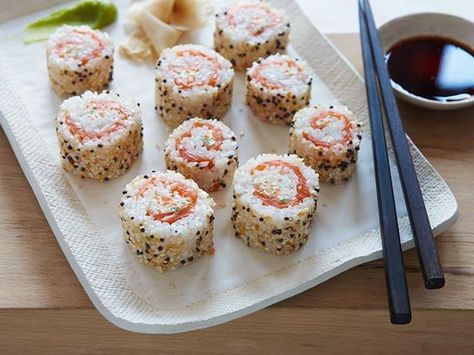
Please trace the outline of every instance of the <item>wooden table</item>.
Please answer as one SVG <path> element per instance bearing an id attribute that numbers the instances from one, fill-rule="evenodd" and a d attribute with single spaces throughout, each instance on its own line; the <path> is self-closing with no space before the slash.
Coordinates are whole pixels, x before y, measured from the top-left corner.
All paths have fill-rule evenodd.
<path id="1" fill-rule="evenodd" d="M 414 320 L 408 326 L 389 325 L 382 261 L 376 261 L 355 268 L 311 290 L 248 316 L 210 329 L 175 335 L 141 335 L 120 330 L 105 320 L 93 307 L 65 259 L 14 156 L 4 133 L 0 131 L 0 234 L 3 243 L 0 249 L 0 354 L 30 351 L 49 353 L 134 352 L 144 351 L 218 353 L 256 352 L 281 353 L 313 353 L 320 351 L 368 353 L 366 352 L 421 352 L 459 354 L 474 353 L 474 109 L 469 109 L 453 113 L 427 111 L 401 103 L 400 107 L 408 133 L 424 154 L 447 181 L 458 199 L 460 214 L 458 222 L 447 232 L 437 238 L 437 244 L 446 275 L 446 286 L 443 290 L 429 291 L 424 289 L 414 249 L 405 253 L 405 260 Z M 329 36 L 334 43 L 360 72 L 361 68 L 360 48 L 357 34 Z"/>

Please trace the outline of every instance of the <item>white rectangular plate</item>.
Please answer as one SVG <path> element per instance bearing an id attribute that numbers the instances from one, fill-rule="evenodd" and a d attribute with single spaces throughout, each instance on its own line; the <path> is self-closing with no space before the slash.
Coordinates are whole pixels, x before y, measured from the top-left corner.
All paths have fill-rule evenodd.
<path id="1" fill-rule="evenodd" d="M 137 174 L 165 168 L 162 147 L 169 131 L 155 113 L 153 65 L 133 63 L 116 54 L 114 79 L 111 88 L 125 95 L 137 98 L 143 111 L 145 149 L 143 155 L 126 175 L 106 183 L 83 180 L 61 171 L 54 124 L 60 101 L 49 86 L 45 60 L 44 43 L 23 45 L 19 36 L 25 25 L 48 11 L 22 17 L 0 26 L 0 99 L 1 123 L 55 235 L 71 266 L 97 309 L 114 324 L 125 329 L 147 333 L 172 333 L 207 327 L 242 316 L 306 290 L 354 266 L 381 257 L 381 249 L 370 137 L 365 129 L 357 170 L 347 184 L 338 186 L 322 184 L 318 211 L 308 243 L 299 251 L 287 256 L 273 256 L 251 249 L 234 237 L 230 221 L 231 188 L 216 194 L 215 255 L 197 260 L 187 267 L 163 274 L 141 264 L 123 242 L 117 208 L 123 186 Z M 290 54 L 306 59 L 314 71 L 313 103 L 348 105 L 362 123 L 368 121 L 364 87 L 360 78 L 336 50 L 306 19 L 296 4 L 289 0 L 279 0 L 273 2 L 289 14 L 292 25 Z M 253 117 L 243 101 L 245 82 L 244 74 L 236 74 L 232 109 L 223 120 L 239 137 L 241 163 L 262 152 L 286 153 L 288 128 L 268 125 Z M 437 235 L 453 223 L 457 214 L 456 202 L 447 185 L 411 142 L 410 143 L 432 227 Z M 400 189 L 397 184 L 396 194 L 403 248 L 412 248 L 413 243 Z M 212 18 L 207 27 L 183 37 L 182 42 L 192 42 L 212 46 Z M 118 23 L 107 29 L 116 44 L 124 38 L 123 23 L 126 1 L 117 1 L 121 16 Z"/>

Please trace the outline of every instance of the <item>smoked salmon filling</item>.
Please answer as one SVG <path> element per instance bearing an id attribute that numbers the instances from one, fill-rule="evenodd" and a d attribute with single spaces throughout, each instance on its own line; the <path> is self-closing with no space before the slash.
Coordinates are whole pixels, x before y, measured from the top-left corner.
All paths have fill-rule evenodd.
<path id="1" fill-rule="evenodd" d="M 77 27 L 72 29 L 67 36 L 56 42 L 53 46 L 52 53 L 57 56 L 62 60 L 66 62 L 72 62 L 79 66 L 85 65 L 90 61 L 101 57 L 102 53 L 106 47 L 105 43 L 98 33 L 86 28 Z"/>
<path id="2" fill-rule="evenodd" d="M 248 246 L 260 249 L 277 255 L 286 254 L 299 248 L 305 243 L 310 233 L 310 228 L 317 204 L 319 193 L 319 182 L 318 175 L 299 158 L 293 155 L 262 154 L 250 160 L 236 171 L 233 184 L 234 194 L 233 212 L 231 217 L 236 237 L 244 240 Z"/>
<path id="3" fill-rule="evenodd" d="M 151 265 L 161 272 L 174 269 L 187 264 L 201 256 L 213 254 L 213 226 L 214 214 L 213 209 L 214 203 L 207 193 L 200 189 L 194 181 L 187 179 L 179 173 L 171 172 L 162 173 L 153 171 L 149 174 L 137 176 L 123 189 L 120 205 L 120 215 L 125 241 L 137 256 L 140 262 Z"/>
<path id="4" fill-rule="evenodd" d="M 176 52 L 177 57 L 175 62 L 169 66 L 169 70 L 172 75 L 174 83 L 179 89 L 186 90 L 196 87 L 201 87 L 206 86 L 213 87 L 217 85 L 219 71 L 221 67 L 216 57 L 197 50 L 184 50 Z"/>
<path id="5" fill-rule="evenodd" d="M 311 96 L 311 86 L 312 80 L 309 74 L 308 66 L 303 62 L 285 55 L 281 55 L 277 54 L 257 61 L 247 71 L 246 102 L 254 114 L 260 119 L 269 123 L 281 125 L 289 124 L 298 110 L 309 104 Z"/>
<path id="6" fill-rule="evenodd" d="M 163 178 L 159 179 L 154 176 L 152 178 L 146 179 L 137 196 L 137 199 L 143 199 L 148 192 L 151 191 L 149 198 L 151 201 L 150 205 L 146 212 L 146 216 L 151 216 L 154 220 L 167 223 L 172 224 L 179 220 L 188 216 L 193 212 L 196 204 L 197 194 L 195 190 L 181 182 Z"/>
<path id="7" fill-rule="evenodd" d="M 254 186 L 254 195 L 260 199 L 264 205 L 280 208 L 285 208 L 299 204 L 306 198 L 310 197 L 306 179 L 301 172 L 300 168 L 293 164 L 280 160 L 272 160 L 259 164 L 252 172 L 254 176 L 254 181 L 257 181 Z M 294 186 L 288 185 L 288 180 L 292 181 Z"/>
<path id="8" fill-rule="evenodd" d="M 244 70 L 252 64 L 256 60 L 285 49 L 287 45 L 290 26 L 287 15 L 282 11 L 274 8 L 266 2 L 256 1 L 243 1 L 227 7 L 217 14 L 216 25 L 214 36 L 216 50 L 230 60 L 237 70 Z"/>
<path id="9" fill-rule="evenodd" d="M 194 118 L 184 122 L 177 128 L 172 133 L 165 144 L 164 152 L 166 164 L 168 169 L 177 171 L 197 182 L 200 187 L 209 192 L 217 191 L 221 188 L 225 188 L 230 182 L 234 172 L 238 164 L 238 147 L 235 135 L 225 124 L 217 120 L 206 120 L 198 118 Z"/>
<path id="10" fill-rule="evenodd" d="M 93 30 L 87 26 L 73 26 L 65 25 L 58 28 L 50 37 L 46 45 L 48 72 L 53 89 L 61 96 L 77 95 L 83 93 L 88 90 L 96 91 L 100 91 L 106 88 L 112 79 L 113 73 L 113 59 L 114 47 L 112 42 L 107 34 L 98 30 Z"/>
<path id="11" fill-rule="evenodd" d="M 131 99 L 121 97 L 113 93 L 105 93 L 99 94 L 87 92 L 80 96 L 72 97 L 64 101 L 60 108 L 56 123 L 56 130 L 64 169 L 80 176 L 100 180 L 107 180 L 121 175 L 127 171 L 131 165 L 139 156 L 143 148 L 141 112 L 137 102 Z"/>
<path id="12" fill-rule="evenodd" d="M 362 136 L 361 131 L 361 125 L 355 121 L 351 112 L 345 108 L 336 108 L 332 107 L 328 108 L 321 106 L 315 106 L 302 109 L 296 114 L 290 130 L 289 147 L 289 151 L 302 157 L 306 163 L 315 169 L 320 175 L 321 180 L 325 182 L 340 183 L 347 181 L 354 169 L 357 159 Z"/>
<path id="13" fill-rule="evenodd" d="M 280 57 L 278 56 L 264 61 L 255 67 L 255 70 L 251 72 L 250 77 L 266 88 L 273 89 L 284 89 L 299 85 L 300 83 L 306 84 L 307 76 L 304 72 L 303 67 L 298 64 L 296 60 L 290 58 Z"/>
<path id="14" fill-rule="evenodd" d="M 168 125 L 175 127 L 188 118 L 196 116 L 206 118 L 221 118 L 228 110 L 231 104 L 234 73 L 231 63 L 214 51 L 203 46 L 187 44 L 165 49 L 161 54 L 156 66 L 155 81 L 156 109 L 161 117 Z"/>

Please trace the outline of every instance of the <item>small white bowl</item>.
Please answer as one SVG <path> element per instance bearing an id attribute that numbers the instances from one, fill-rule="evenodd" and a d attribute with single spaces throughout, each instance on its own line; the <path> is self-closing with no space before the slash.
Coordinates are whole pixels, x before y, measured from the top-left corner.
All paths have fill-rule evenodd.
<path id="1" fill-rule="evenodd" d="M 420 13 L 396 18 L 386 23 L 379 28 L 379 33 L 383 48 L 385 52 L 394 45 L 408 38 L 422 36 L 426 35 L 431 36 L 439 36 L 452 39 L 468 46 L 474 49 L 474 23 L 459 17 L 438 13 Z M 395 92 L 396 96 L 406 101 L 419 106 L 433 109 L 444 110 L 456 109 L 469 106 L 474 104 L 474 96 L 470 98 L 458 101 L 442 102 L 428 99 L 411 94 L 392 81 L 392 86 Z"/>

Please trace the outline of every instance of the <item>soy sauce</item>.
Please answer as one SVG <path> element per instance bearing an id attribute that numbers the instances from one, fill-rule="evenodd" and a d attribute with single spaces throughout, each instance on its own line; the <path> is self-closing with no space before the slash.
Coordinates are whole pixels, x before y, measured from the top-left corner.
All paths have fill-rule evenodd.
<path id="1" fill-rule="evenodd" d="M 463 100 L 474 96 L 474 54 L 473 50 L 462 44 L 447 38 L 427 36 L 411 38 L 400 42 L 393 46 L 386 54 L 386 60 L 391 79 L 408 93 L 428 99 L 443 102 Z"/>

